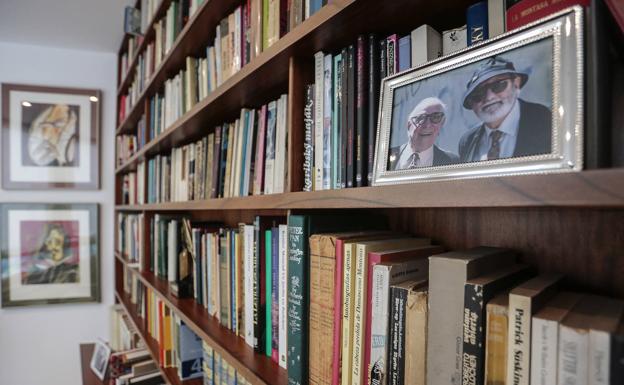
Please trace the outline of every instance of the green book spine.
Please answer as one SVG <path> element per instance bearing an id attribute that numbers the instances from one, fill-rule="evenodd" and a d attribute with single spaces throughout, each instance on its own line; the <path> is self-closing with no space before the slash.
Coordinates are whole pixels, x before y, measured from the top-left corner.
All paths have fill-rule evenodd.
<path id="1" fill-rule="evenodd" d="M 265 343 L 265 353 L 268 357 L 272 357 L 272 324 L 271 320 L 272 290 L 272 233 L 270 229 L 265 231 L 265 273 L 266 285 L 265 294 L 266 298 L 265 317 L 265 328 L 266 332 Z"/>
<path id="2" fill-rule="evenodd" d="M 308 383 L 308 319 L 307 315 L 308 303 L 308 234 L 309 230 L 308 217 L 300 215 L 290 215 L 288 219 L 288 286 L 287 290 L 288 300 L 288 320 L 287 349 L 289 358 L 287 364 L 289 385 L 302 385 Z"/>
<path id="3" fill-rule="evenodd" d="M 268 48 L 269 32 L 269 0 L 262 0 L 262 51 L 266 50 Z"/>

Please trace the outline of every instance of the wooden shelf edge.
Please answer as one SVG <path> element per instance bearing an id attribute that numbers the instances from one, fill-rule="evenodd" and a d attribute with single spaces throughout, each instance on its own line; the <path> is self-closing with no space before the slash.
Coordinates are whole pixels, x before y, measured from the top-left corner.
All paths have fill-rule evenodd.
<path id="1" fill-rule="evenodd" d="M 619 208 L 624 207 L 624 168 L 615 168 L 551 174 L 511 176 L 447 181 L 437 181 L 388 186 L 368 187 L 308 192 L 297 192 L 195 201 L 137 205 L 116 205 L 116 211 L 173 211 L 196 210 L 253 209 L 268 209 L 375 208 L 421 208 L 520 207 L 576 207 Z"/>
<path id="2" fill-rule="evenodd" d="M 178 314 L 184 323 L 190 327 L 193 331 L 210 345 L 226 359 L 230 365 L 234 365 L 237 371 L 251 383 L 260 384 L 287 385 L 287 372 L 270 358 L 254 352 L 252 348 L 246 345 L 244 340 L 219 324 L 217 320 L 207 314 L 204 308 L 199 305 L 192 299 L 176 299 L 165 287 L 167 283 L 148 272 L 142 272 L 135 268 L 128 268 L 132 273 L 136 275 L 143 284 L 151 289 L 170 309 Z M 183 301 L 193 307 L 195 314 L 189 314 L 179 307 L 177 301 Z M 265 373 L 264 377 L 254 371 L 250 367 L 251 361 L 259 366 Z M 126 266 L 127 262 L 115 251 L 116 258 Z M 229 345 L 218 341 L 217 333 L 221 334 L 220 338 L 231 343 Z M 244 357 L 237 357 L 237 353 L 231 350 L 238 345 L 239 355 Z M 201 319 L 202 326 L 198 322 L 198 312 L 203 312 Z"/>
<path id="3" fill-rule="evenodd" d="M 318 11 L 281 38 L 273 45 L 254 58 L 212 92 L 179 118 L 158 136 L 149 142 L 140 150 L 136 153 L 137 158 L 143 156 L 146 152 L 175 131 L 176 128 L 181 126 L 199 111 L 208 105 L 217 101 L 220 97 L 237 84 L 253 74 L 259 68 L 300 40 L 320 25 L 336 16 L 346 7 L 356 0 L 342 0 L 342 1 L 325 5 Z M 136 108 L 143 103 L 144 99 L 154 80 L 173 55 L 184 37 L 193 26 L 202 10 L 201 8 L 187 24 L 176 40 L 173 47 L 152 75 L 145 88 L 124 120 L 116 129 L 116 135 L 127 133 L 130 129 L 126 128 L 131 117 L 135 118 Z M 207 1 L 201 7 L 205 7 L 211 1 Z M 292 31 L 300 31 L 297 35 Z M 123 167 L 119 172 L 124 171 Z"/>
<path id="4" fill-rule="evenodd" d="M 156 341 L 150 336 L 142 325 L 136 313 L 132 308 L 127 294 L 121 293 L 116 290 L 115 295 L 118 301 L 122 306 L 128 315 L 130 320 L 134 327 L 138 332 L 152 358 L 157 364 L 162 377 L 167 383 L 169 385 L 200 385 L 202 382 L 198 380 L 181 381 L 178 376 L 176 370 L 171 368 L 163 368 L 160 364 L 158 353 L 158 346 Z"/>

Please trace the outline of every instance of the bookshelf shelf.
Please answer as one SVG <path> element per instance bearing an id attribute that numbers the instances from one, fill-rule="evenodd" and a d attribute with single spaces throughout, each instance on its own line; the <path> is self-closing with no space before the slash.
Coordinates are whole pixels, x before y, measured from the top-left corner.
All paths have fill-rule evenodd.
<path id="1" fill-rule="evenodd" d="M 300 192 L 183 202 L 137 205 L 116 205 L 118 211 L 166 211 L 211 210 L 291 209 L 382 208 L 402 207 L 419 208 L 500 207 L 624 207 L 624 168 L 585 171 L 578 173 L 568 173 L 544 175 L 510 176 L 506 177 L 419 183 L 418 184 L 359 188 L 306 192 Z"/>
<path id="2" fill-rule="evenodd" d="M 171 294 L 168 283 L 149 272 L 141 272 L 134 268 L 128 269 L 147 287 L 153 290 L 156 295 L 164 301 L 167 306 L 179 315 L 183 322 L 189 326 L 199 337 L 206 341 L 242 375 L 254 384 L 287 385 L 286 371 L 268 357 L 255 353 L 252 347 L 248 346 L 243 339 L 221 325 L 217 319 L 208 315 L 207 310 L 192 299 L 180 299 Z M 125 266 L 126 261 L 116 252 L 116 259 Z M 125 293 L 116 293 L 123 298 Z"/>
<path id="3" fill-rule="evenodd" d="M 171 368 L 163 368 L 160 364 L 159 356 L 158 352 L 159 350 L 157 341 L 149 335 L 145 327 L 145 322 L 139 318 L 134 308 L 130 301 L 129 296 L 122 292 L 116 292 L 115 295 L 118 302 L 122 305 L 133 325 L 145 343 L 148 351 L 155 362 L 159 363 L 159 369 L 162 377 L 170 385 L 198 385 L 202 384 L 201 379 L 196 379 L 184 381 L 180 380 L 175 369 Z"/>
<path id="4" fill-rule="evenodd" d="M 153 28 L 155 23 L 164 16 L 171 2 L 170 0 L 161 0 L 161 1 L 157 9 L 149 23 L 145 32 L 143 39 L 139 45 L 134 56 L 128 65 L 128 71 L 123 79 L 120 80 L 118 87 L 118 97 L 125 93 L 130 85 L 138 63 L 138 58 L 145 50 L 147 46 L 154 38 L 155 33 Z M 126 44 L 128 39 L 124 39 L 119 51 L 120 54 L 127 49 Z"/>

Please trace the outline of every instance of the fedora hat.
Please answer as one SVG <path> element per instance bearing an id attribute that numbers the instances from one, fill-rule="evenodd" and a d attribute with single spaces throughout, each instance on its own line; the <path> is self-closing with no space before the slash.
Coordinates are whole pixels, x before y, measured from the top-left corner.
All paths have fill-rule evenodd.
<path id="1" fill-rule="evenodd" d="M 480 84 L 495 76 L 503 74 L 513 74 L 520 77 L 521 81 L 520 86 L 522 88 L 528 79 L 528 74 L 526 73 L 517 71 L 512 62 L 509 61 L 498 56 L 489 58 L 477 68 L 468 82 L 466 88 L 467 88 L 463 99 L 463 107 L 467 109 L 471 109 L 471 107 L 468 103 L 469 97 Z"/>

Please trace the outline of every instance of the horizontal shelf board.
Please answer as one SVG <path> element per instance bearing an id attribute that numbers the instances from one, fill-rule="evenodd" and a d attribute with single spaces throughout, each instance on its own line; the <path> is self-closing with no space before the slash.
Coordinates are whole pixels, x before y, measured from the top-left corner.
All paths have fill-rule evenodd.
<path id="1" fill-rule="evenodd" d="M 514 176 L 418 183 L 390 186 L 369 187 L 309 192 L 298 192 L 196 201 L 138 205 L 116 205 L 117 210 L 140 211 L 221 210 L 226 209 L 265 209 L 376 208 L 402 207 L 411 208 L 462 207 L 528 207 L 551 206 L 596 207 L 624 207 L 624 168 L 617 168 L 555 174 Z"/>
<path id="2" fill-rule="evenodd" d="M 180 380 L 176 369 L 172 368 L 164 368 L 160 366 L 159 357 L 159 349 L 158 342 L 148 334 L 144 321 L 139 318 L 135 309 L 135 305 L 131 304 L 130 297 L 125 293 L 116 291 L 115 293 L 118 301 L 123 306 L 131 321 L 143 340 L 153 360 L 158 363 L 161 374 L 164 380 L 171 385 L 201 385 L 203 381 L 200 379 L 196 379 L 184 381 Z"/>
<path id="3" fill-rule="evenodd" d="M 155 39 L 155 34 L 154 27 L 155 23 L 165 16 L 171 2 L 170 0 L 161 0 L 153 16 L 148 25 L 143 39 L 141 43 L 137 48 L 134 58 L 128 58 L 132 60 L 128 65 L 128 70 L 125 77 L 122 80 L 118 86 L 118 97 L 125 93 L 130 85 L 134 77 L 132 76 L 135 72 L 138 62 L 138 57 L 145 51 L 147 46 Z M 122 46 L 120 49 L 120 53 L 127 52 L 127 47 Z M 125 43 L 129 42 L 129 38 L 124 38 Z"/>
<path id="4" fill-rule="evenodd" d="M 256 354 L 253 349 L 246 344 L 243 338 L 237 336 L 230 330 L 222 326 L 216 318 L 209 316 L 205 308 L 200 305 L 193 299 L 180 299 L 171 294 L 168 283 L 149 272 L 144 271 L 140 272 L 136 268 L 129 269 L 135 274 L 143 284 L 153 290 L 171 309 L 175 311 L 186 324 L 199 336 L 206 341 L 217 351 L 248 380 L 255 384 L 287 385 L 287 372 L 270 358 L 260 354 Z M 125 264 L 125 260 L 116 252 L 116 258 Z"/>

